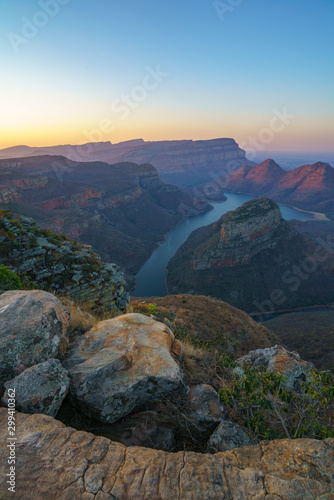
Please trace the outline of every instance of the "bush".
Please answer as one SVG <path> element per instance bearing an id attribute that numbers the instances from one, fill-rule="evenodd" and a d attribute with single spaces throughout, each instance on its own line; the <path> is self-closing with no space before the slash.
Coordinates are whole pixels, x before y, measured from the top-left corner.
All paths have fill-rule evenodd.
<path id="1" fill-rule="evenodd" d="M 334 437 L 334 428 L 330 417 L 334 407 L 334 376 L 328 372 L 311 372 L 306 382 L 302 382 L 300 392 L 285 390 L 285 383 L 286 379 L 281 373 L 267 372 L 264 367 L 257 368 L 246 366 L 242 377 L 235 373 L 231 386 L 222 388 L 219 395 L 227 408 L 241 424 L 248 428 L 255 437 L 268 440 L 280 438 L 309 438 L 324 439 L 328 437 Z"/>
<path id="2" fill-rule="evenodd" d="M 157 305 L 154 303 L 150 303 L 152 304 L 147 304 L 146 307 L 147 311 L 149 316 L 154 315 L 157 313 Z"/>
<path id="3" fill-rule="evenodd" d="M 0 265 L 0 290 L 5 291 L 22 289 L 22 283 L 19 277 L 12 271 L 7 267 L 3 265 Z"/>

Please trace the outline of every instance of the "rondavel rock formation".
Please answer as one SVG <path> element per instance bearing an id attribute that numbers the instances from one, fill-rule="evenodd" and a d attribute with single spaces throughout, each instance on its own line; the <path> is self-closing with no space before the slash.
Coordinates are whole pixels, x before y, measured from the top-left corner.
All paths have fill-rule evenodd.
<path id="1" fill-rule="evenodd" d="M 304 165 L 298 168 L 288 172 L 284 171 L 280 166 L 271 159 L 269 159 L 255 166 L 246 165 L 231 173 L 230 177 L 226 186 L 226 191 L 235 192 L 248 193 L 267 196 L 275 201 L 292 205 L 305 210 L 312 210 L 330 214 L 334 214 L 334 169 L 330 164 L 322 162 L 317 162 L 313 164 Z"/>
<path id="2" fill-rule="evenodd" d="M 333 276 L 334 270 L 334 257 L 333 252 L 301 236 L 282 216 L 278 205 L 268 198 L 260 198 L 245 203 L 237 209 L 222 216 L 217 222 L 194 231 L 169 262 L 167 280 L 169 293 L 193 293 L 220 298 L 233 305 L 248 312 L 268 312 L 283 309 L 290 309 L 304 306 L 326 304 L 334 300 Z"/>
<path id="3" fill-rule="evenodd" d="M 8 439 L 8 409 L 0 407 L 0 498 L 10 498 L 9 488 L 14 471 L 9 472 L 8 455 L 15 456 L 15 497 L 27 500 L 62 499 L 128 500 L 213 499 L 313 499 L 322 500 L 334 497 L 334 439 L 320 441 L 310 439 L 263 441 L 254 445 L 242 429 L 221 413 L 214 389 L 206 384 L 192 387 L 189 392 L 181 370 L 182 346 L 163 323 L 139 314 L 129 314 L 99 323 L 65 354 L 68 345 L 67 332 L 69 313 L 57 298 L 45 291 L 7 291 L 0 296 L 0 378 L 7 391 L 1 400 L 7 405 L 15 390 L 17 409 L 24 408 L 25 413 L 15 412 L 15 439 Z M 68 389 L 73 404 L 81 398 L 92 408 L 91 401 L 105 398 L 108 407 L 105 413 L 117 418 L 115 410 L 110 407 L 115 391 L 123 392 L 123 401 L 118 400 L 118 407 L 131 413 L 135 397 L 139 406 L 144 401 L 171 397 L 188 398 L 190 412 L 182 418 L 191 416 L 201 431 L 211 428 L 207 446 L 208 454 L 180 451 L 173 453 L 154 448 L 167 447 L 173 440 L 173 428 L 166 426 L 166 414 L 159 414 L 159 410 L 129 415 L 135 428 L 133 438 L 145 434 L 141 441 L 150 447 L 139 447 L 128 437 L 128 447 L 102 436 L 75 429 L 50 416 L 65 397 Z M 283 348 L 257 350 L 239 362 L 241 366 L 246 362 L 255 364 L 262 358 L 270 365 L 280 368 L 286 376 L 297 377 L 298 358 Z M 75 423 L 81 405 L 72 407 L 71 419 Z M 85 392 L 77 392 L 80 386 L 85 386 Z M 101 430 L 104 422 L 96 421 Z"/>

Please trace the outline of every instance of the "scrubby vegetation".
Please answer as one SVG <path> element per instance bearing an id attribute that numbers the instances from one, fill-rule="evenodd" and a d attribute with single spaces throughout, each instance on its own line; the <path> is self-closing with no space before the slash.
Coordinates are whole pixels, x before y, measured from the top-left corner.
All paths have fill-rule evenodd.
<path id="1" fill-rule="evenodd" d="M 0 265 L 0 290 L 2 291 L 15 290 L 22 289 L 23 286 L 20 278 L 12 271 L 6 266 L 4 265 Z"/>
<path id="2" fill-rule="evenodd" d="M 320 372 L 312 371 L 306 381 L 301 383 L 300 391 L 288 391 L 285 387 L 286 378 L 282 374 L 273 372 L 267 372 L 264 367 L 245 366 L 242 375 L 235 372 L 232 383 L 220 390 L 220 397 L 230 413 L 239 423 L 247 428 L 253 437 L 268 440 L 280 438 L 294 439 L 299 438 L 307 438 L 324 439 L 328 437 L 334 437 L 334 429 L 332 421 L 334 405 L 334 376 L 326 371 Z"/>

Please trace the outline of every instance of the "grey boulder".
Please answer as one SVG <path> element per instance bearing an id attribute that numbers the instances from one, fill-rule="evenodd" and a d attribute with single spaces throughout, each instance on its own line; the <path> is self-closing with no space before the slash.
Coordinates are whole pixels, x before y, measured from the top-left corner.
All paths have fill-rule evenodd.
<path id="1" fill-rule="evenodd" d="M 264 366 L 268 372 L 271 371 L 283 374 L 286 379 L 285 384 L 285 388 L 288 390 L 300 391 L 301 385 L 307 378 L 310 370 L 314 369 L 314 365 L 310 362 L 305 361 L 301 359 L 298 353 L 289 351 L 281 346 L 275 345 L 274 347 L 262 349 L 258 349 L 250 352 L 246 355 L 236 360 L 237 366 L 234 371 L 238 373 L 241 377 L 243 374 L 243 368 L 246 364 L 256 368 Z"/>
<path id="2" fill-rule="evenodd" d="M 245 446 L 253 445 L 257 442 L 248 437 L 242 428 L 237 424 L 231 421 L 226 420 L 221 422 L 220 424 L 211 436 L 207 445 L 207 453 L 213 453 L 222 452 Z"/>
<path id="3" fill-rule="evenodd" d="M 15 408 L 19 411 L 32 414 L 41 413 L 52 416 L 56 415 L 64 399 L 68 392 L 69 384 L 69 379 L 67 375 L 67 371 L 63 368 L 59 360 L 55 359 L 51 359 L 47 361 L 29 368 L 12 380 L 5 383 L 6 392 L 2 399 L 7 407 L 9 399 L 15 399 Z"/>
<path id="4" fill-rule="evenodd" d="M 55 296 L 45 291 L 34 290 L 32 291 L 9 291 L 0 295 L 0 385 L 22 373 L 27 368 L 57 356 L 61 346 L 66 350 L 67 341 L 66 330 L 70 316 L 67 310 Z"/>

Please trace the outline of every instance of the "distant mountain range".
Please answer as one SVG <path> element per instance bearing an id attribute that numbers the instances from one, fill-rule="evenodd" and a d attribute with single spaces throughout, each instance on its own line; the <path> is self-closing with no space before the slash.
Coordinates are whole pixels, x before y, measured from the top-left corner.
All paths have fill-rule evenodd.
<path id="1" fill-rule="evenodd" d="M 139 164 L 150 163 L 156 167 L 162 180 L 180 187 L 187 188 L 208 182 L 224 172 L 235 170 L 245 164 L 255 165 L 247 160 L 245 153 L 232 138 L 221 138 L 219 139 L 194 141 L 190 140 L 146 142 L 140 139 L 113 144 L 109 142 L 88 143 L 83 145 L 64 145 L 49 147 L 37 148 L 25 146 L 17 146 L 0 150 L 0 158 L 15 158 L 50 154 L 64 156 L 74 161 L 101 161 L 109 163 L 130 162 Z M 206 190 L 206 196 L 218 199 L 222 195 L 217 184 L 210 184 Z"/>
<path id="2" fill-rule="evenodd" d="M 47 156 L 0 160 L 0 208 L 12 210 L 20 215 L 31 217 L 39 224 L 52 230 L 93 246 L 105 261 L 118 263 L 125 272 L 130 285 L 133 284 L 134 275 L 149 257 L 157 244 L 183 217 L 196 214 L 211 208 L 205 201 L 194 204 L 193 198 L 172 185 L 163 184 L 156 169 L 150 164 L 121 163 L 113 165 L 102 162 L 74 162 L 62 156 Z"/>
<path id="3" fill-rule="evenodd" d="M 232 192 L 248 193 L 258 195 L 265 195 L 278 202 L 294 206 L 306 210 L 316 211 L 334 215 L 334 170 L 329 163 L 317 162 L 311 165 L 304 165 L 296 169 L 289 172 L 284 171 L 272 158 L 267 160 L 253 167 L 246 165 L 231 173 L 230 177 L 226 185 L 226 190 Z"/>
<path id="4" fill-rule="evenodd" d="M 167 268 L 167 282 L 169 294 L 190 293 L 209 296 L 222 299 L 232 305 L 248 312 L 261 313 L 313 305 L 327 304 L 334 301 L 333 277 L 334 273 L 334 259 L 332 250 L 328 251 L 320 245 L 303 237 L 282 216 L 278 205 L 268 198 L 260 198 L 245 203 L 235 210 L 224 215 L 215 223 L 195 230 L 170 261 Z"/>

